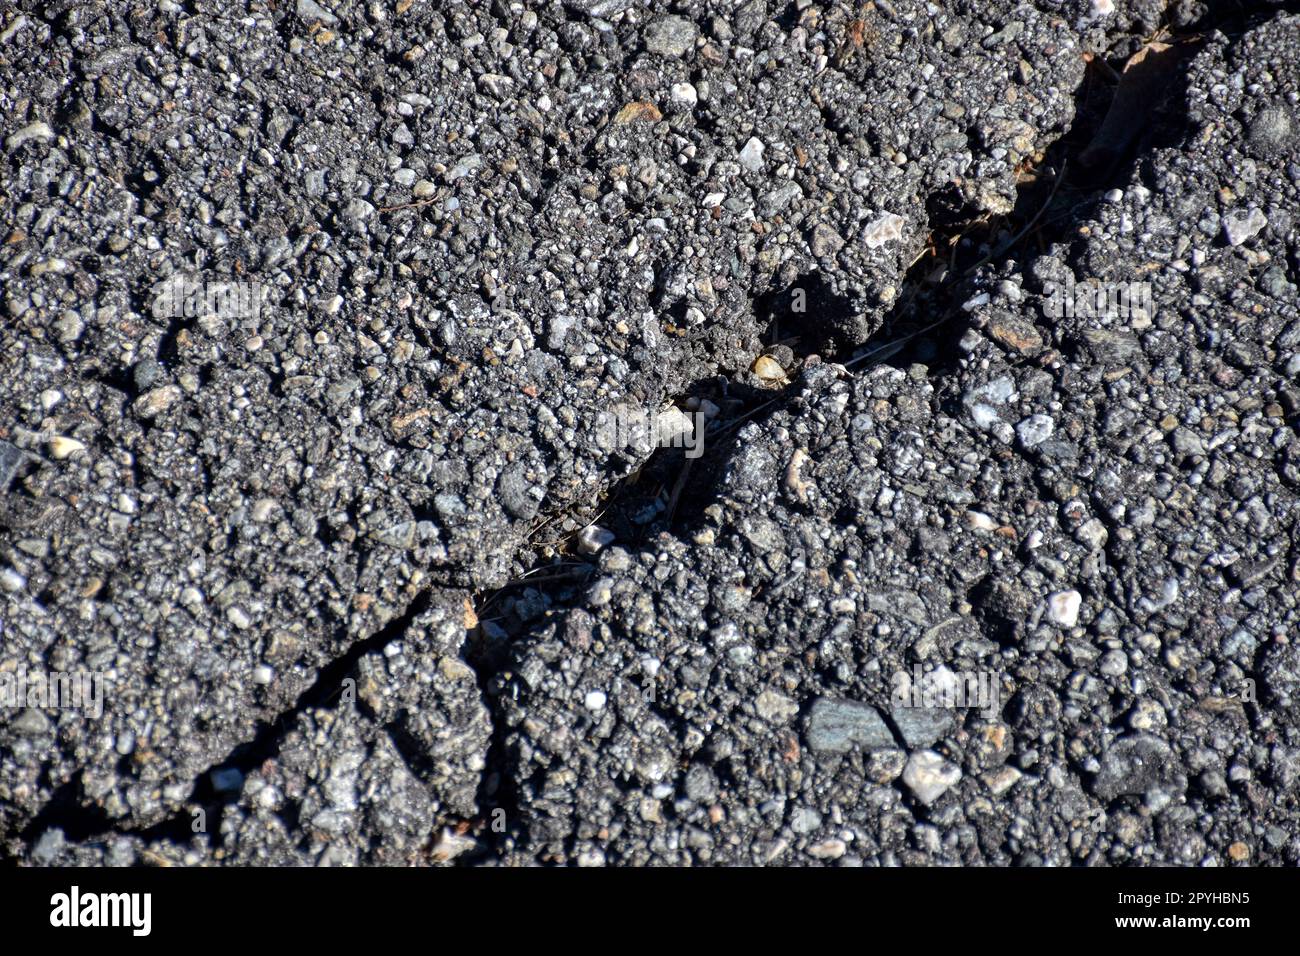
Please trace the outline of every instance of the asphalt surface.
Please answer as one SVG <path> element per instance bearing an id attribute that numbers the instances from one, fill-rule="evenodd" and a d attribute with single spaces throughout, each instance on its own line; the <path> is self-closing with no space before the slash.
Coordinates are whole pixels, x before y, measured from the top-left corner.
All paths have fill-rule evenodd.
<path id="1" fill-rule="evenodd" d="M 1300 18 L 1290 3 L 1103 2 L 646 3 L 594 0 L 523 4 L 22 1 L 0 12 L 0 855 L 19 864 L 342 865 L 1295 865 L 1300 862 Z"/>

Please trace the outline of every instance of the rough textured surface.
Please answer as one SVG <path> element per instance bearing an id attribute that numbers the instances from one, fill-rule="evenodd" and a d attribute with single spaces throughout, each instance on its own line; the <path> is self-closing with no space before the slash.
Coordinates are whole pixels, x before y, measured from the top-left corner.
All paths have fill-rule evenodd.
<path id="1" fill-rule="evenodd" d="M 63 3 L 22 3 L 0 23 L 0 285 L 0 671 L 94 671 L 108 678 L 102 718 L 37 706 L 0 709 L 0 848 L 20 863 L 782 863 L 1299 863 L 1300 655 L 1294 643 L 1300 585 L 1299 18 L 1266 2 L 1218 29 L 1202 4 L 1051 2 L 832 4 L 563 2 L 540 7 L 415 3 Z M 1081 168 L 1102 76 L 1084 57 L 1121 64 L 1163 25 L 1177 50 L 1158 109 L 1109 169 Z M 711 423 L 701 463 L 597 440 L 599 412 L 618 406 L 706 408 Z M 890 681 L 917 666 L 990 677 L 993 705 L 902 707 Z M 1050 293 L 1071 279 L 1151 283 L 1151 302 L 1121 317 L 1049 309 Z M 187 282 L 236 282 L 257 290 L 255 308 L 169 314 L 159 295 Z M 1069 151 L 1061 192 L 1026 192 L 1059 172 Z M 568 537 L 594 520 L 607 535 Z"/>

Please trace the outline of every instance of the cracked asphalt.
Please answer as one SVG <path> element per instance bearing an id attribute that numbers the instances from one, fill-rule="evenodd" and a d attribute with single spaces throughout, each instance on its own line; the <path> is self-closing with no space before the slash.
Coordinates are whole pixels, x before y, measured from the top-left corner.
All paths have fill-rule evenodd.
<path id="1" fill-rule="evenodd" d="M 764 2 L 321 0 L 17 0 L 0 10 L 0 860 L 21 865 L 539 865 L 1298 865 L 1300 858 L 1300 11 L 1296 3 L 1139 0 Z M 651 432 L 604 427 L 631 414 Z"/>

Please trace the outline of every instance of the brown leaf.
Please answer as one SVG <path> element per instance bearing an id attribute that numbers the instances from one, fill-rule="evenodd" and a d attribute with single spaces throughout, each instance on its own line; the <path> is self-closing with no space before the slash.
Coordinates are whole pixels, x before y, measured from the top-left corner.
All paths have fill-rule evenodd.
<path id="1" fill-rule="evenodd" d="M 1113 101 L 1100 128 L 1089 145 L 1079 157 L 1084 166 L 1105 168 L 1118 160 L 1148 124 L 1151 111 L 1159 106 L 1184 56 L 1191 52 L 1192 44 L 1172 45 L 1153 41 L 1133 54 L 1125 64 Z"/>
<path id="2" fill-rule="evenodd" d="M 619 111 L 614 120 L 616 126 L 638 121 L 657 122 L 663 118 L 659 109 L 652 103 L 648 101 L 640 101 L 627 104 Z"/>

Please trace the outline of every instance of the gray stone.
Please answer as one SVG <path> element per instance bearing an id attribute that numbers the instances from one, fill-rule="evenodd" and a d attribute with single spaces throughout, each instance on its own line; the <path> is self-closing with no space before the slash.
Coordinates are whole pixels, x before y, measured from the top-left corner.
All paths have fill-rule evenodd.
<path id="1" fill-rule="evenodd" d="M 327 25 L 334 25 L 339 21 L 337 16 L 314 0 L 296 0 L 296 12 L 303 21 L 308 23 L 318 21 Z"/>
<path id="2" fill-rule="evenodd" d="M 653 22 L 645 31 L 645 46 L 650 52 L 668 56 L 681 56 L 690 50 L 695 42 L 696 28 L 693 23 L 678 16 L 668 16 Z"/>
<path id="3" fill-rule="evenodd" d="M 27 454 L 16 446 L 4 440 L 0 440 L 0 494 L 6 492 L 13 478 L 27 457 Z"/>
<path id="4" fill-rule="evenodd" d="M 895 739 L 878 711 L 870 705 L 854 701 L 831 698 L 819 698 L 809 712 L 806 741 L 810 749 L 816 752 L 834 754 L 847 752 L 856 746 L 866 750 L 885 749 L 897 746 Z"/>
<path id="5" fill-rule="evenodd" d="M 1099 797 L 1108 801 L 1124 795 L 1141 795 L 1156 789 L 1180 792 L 1186 789 L 1186 778 L 1181 775 L 1168 745 L 1162 740 L 1150 734 L 1138 734 L 1115 741 L 1102 756 L 1099 770 L 1093 781 L 1093 791 Z"/>
<path id="6" fill-rule="evenodd" d="M 1294 150 L 1300 137 L 1300 124 L 1293 109 L 1283 102 L 1262 109 L 1248 125 L 1247 143 L 1250 150 L 1256 156 L 1267 159 L 1284 157 Z"/>
<path id="7" fill-rule="evenodd" d="M 944 736 L 955 723 L 956 715 L 952 710 L 944 708 L 906 707 L 893 707 L 890 712 L 891 719 L 909 748 L 927 747 Z"/>

